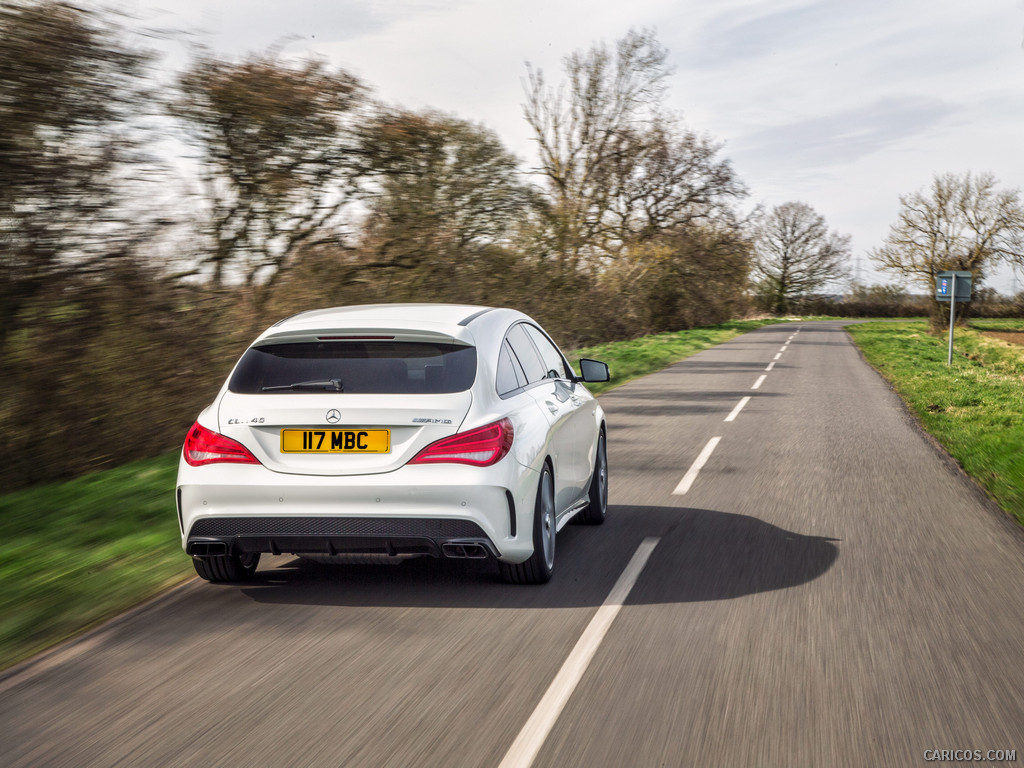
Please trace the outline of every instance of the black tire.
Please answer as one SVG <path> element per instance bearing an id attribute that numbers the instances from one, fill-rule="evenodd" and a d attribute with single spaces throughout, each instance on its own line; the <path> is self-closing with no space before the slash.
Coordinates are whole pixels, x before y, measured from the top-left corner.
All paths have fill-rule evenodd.
<path id="1" fill-rule="evenodd" d="M 193 564 L 197 574 L 206 581 L 214 583 L 225 582 L 239 582 L 251 580 L 256 572 L 260 557 L 260 553 L 248 553 L 240 556 L 227 555 L 223 556 L 198 557 L 192 556 Z"/>
<path id="2" fill-rule="evenodd" d="M 540 584 L 548 582 L 553 574 L 554 564 L 556 529 L 556 515 L 554 503 L 554 490 L 553 477 L 550 467 L 545 463 L 541 473 L 535 505 L 533 524 L 533 537 L 534 551 L 528 560 L 517 564 L 499 563 L 502 576 L 505 582 L 519 584 Z"/>
<path id="3" fill-rule="evenodd" d="M 605 433 L 603 429 L 599 436 L 594 472 L 590 483 L 589 494 L 589 504 L 577 516 L 577 520 L 581 523 L 589 525 L 598 525 L 604 523 L 607 513 L 608 491 L 608 472 L 607 453 Z"/>

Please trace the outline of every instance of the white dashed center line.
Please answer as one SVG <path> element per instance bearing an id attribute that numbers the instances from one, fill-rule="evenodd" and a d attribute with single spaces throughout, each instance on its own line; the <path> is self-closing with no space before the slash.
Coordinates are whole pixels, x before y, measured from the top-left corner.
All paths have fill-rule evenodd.
<path id="1" fill-rule="evenodd" d="M 613 621 L 622 607 L 658 542 L 658 538 L 650 537 L 644 539 L 602 605 L 593 617 L 536 708 L 500 764 L 499 768 L 530 768 L 563 709 L 585 672 Z"/>
<path id="2" fill-rule="evenodd" d="M 767 377 L 766 374 L 762 374 L 756 381 L 751 388 L 755 390 L 759 389 L 761 385 Z"/>
<path id="3" fill-rule="evenodd" d="M 773 360 L 765 369 L 765 371 L 771 371 L 775 365 L 777 363 Z"/>
<path id="4" fill-rule="evenodd" d="M 724 420 L 726 422 L 730 422 L 734 421 L 740 412 L 750 400 L 751 396 L 744 396 Z"/>
<path id="5" fill-rule="evenodd" d="M 721 439 L 721 435 L 711 438 L 675 489 L 672 495 L 683 495 L 688 492 L 696 479 L 700 471 L 706 463 L 717 445 Z"/>
<path id="6" fill-rule="evenodd" d="M 781 351 L 774 356 L 773 360 L 776 361 L 781 358 L 782 354 Z"/>

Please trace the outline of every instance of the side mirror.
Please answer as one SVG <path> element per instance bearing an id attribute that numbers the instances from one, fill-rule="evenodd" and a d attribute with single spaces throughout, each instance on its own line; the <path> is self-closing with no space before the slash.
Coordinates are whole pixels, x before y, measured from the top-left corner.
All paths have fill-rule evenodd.
<path id="1" fill-rule="evenodd" d="M 610 374 L 608 364 L 596 360 L 583 358 L 579 362 L 581 373 L 581 380 L 588 383 L 595 383 L 606 382 L 610 380 Z"/>

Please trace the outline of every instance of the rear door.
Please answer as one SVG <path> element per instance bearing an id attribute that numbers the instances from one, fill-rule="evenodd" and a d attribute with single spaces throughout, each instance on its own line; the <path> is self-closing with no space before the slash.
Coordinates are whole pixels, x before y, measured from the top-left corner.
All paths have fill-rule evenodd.
<path id="1" fill-rule="evenodd" d="M 544 402 L 547 407 L 553 400 L 569 414 L 562 429 L 567 433 L 566 443 L 570 445 L 571 464 L 569 472 L 572 487 L 578 499 L 588 490 L 590 477 L 589 446 L 595 440 L 593 415 L 588 406 L 592 398 L 583 388 L 575 384 L 572 370 L 555 344 L 537 327 L 527 324 L 525 329 L 537 348 L 544 362 L 545 372 L 552 385 L 538 388 L 538 392 L 545 395 Z"/>
<path id="2" fill-rule="evenodd" d="M 536 401 L 543 418 L 547 420 L 549 427 L 548 447 L 554 463 L 555 501 L 558 512 L 565 510 L 577 500 L 579 493 L 573 430 L 574 405 L 564 381 L 558 377 L 564 375 L 549 357 L 543 356 L 531 337 L 530 324 L 518 323 L 509 330 L 506 339 L 525 375 L 527 382 L 526 393 Z"/>

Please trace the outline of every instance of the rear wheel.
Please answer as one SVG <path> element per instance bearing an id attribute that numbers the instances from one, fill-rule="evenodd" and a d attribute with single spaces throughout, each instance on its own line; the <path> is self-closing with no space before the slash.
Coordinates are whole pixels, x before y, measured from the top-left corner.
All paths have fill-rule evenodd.
<path id="1" fill-rule="evenodd" d="M 256 571 L 260 557 L 260 552 L 234 556 L 230 555 L 202 557 L 192 556 L 193 564 L 198 576 L 210 582 L 237 582 L 251 580 Z"/>
<path id="2" fill-rule="evenodd" d="M 553 477 L 549 466 L 545 464 L 542 470 L 538 487 L 533 524 L 533 539 L 534 551 L 530 558 L 522 563 L 514 564 L 500 563 L 503 578 L 509 583 L 528 584 L 539 584 L 548 582 L 552 576 L 554 565 L 556 530 L 556 519 L 554 499 Z"/>
<path id="3" fill-rule="evenodd" d="M 608 491 L 608 469 L 605 431 L 602 431 L 599 437 L 594 470 L 589 489 L 589 505 L 578 514 L 577 518 L 582 524 L 597 525 L 603 523 L 607 513 Z"/>

